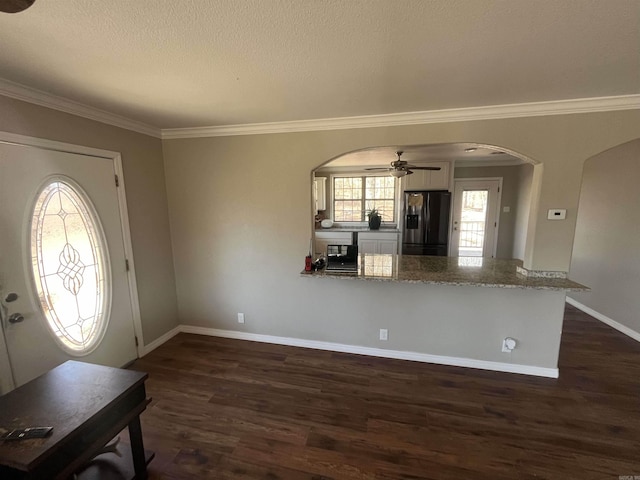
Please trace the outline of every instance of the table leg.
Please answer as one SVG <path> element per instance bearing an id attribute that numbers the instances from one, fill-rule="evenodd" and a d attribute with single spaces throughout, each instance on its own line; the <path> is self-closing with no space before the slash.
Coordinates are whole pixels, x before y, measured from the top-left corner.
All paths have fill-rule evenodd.
<path id="1" fill-rule="evenodd" d="M 128 426 L 135 476 L 136 480 L 143 480 L 147 479 L 147 472 L 141 426 L 139 416 L 135 416 L 130 422 Z"/>

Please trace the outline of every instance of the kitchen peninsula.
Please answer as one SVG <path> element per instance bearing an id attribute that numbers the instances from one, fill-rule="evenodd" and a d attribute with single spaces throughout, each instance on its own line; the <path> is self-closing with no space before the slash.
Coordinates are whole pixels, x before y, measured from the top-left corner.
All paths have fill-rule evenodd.
<path id="1" fill-rule="evenodd" d="M 474 257 L 447 257 L 371 254 L 359 254 L 357 273 L 303 272 L 301 276 L 312 282 L 322 282 L 329 294 L 323 303 L 323 315 L 344 319 L 346 330 L 352 318 L 369 319 L 373 337 L 362 347 L 342 350 L 370 355 L 557 378 L 559 374 L 558 359 L 567 291 L 583 291 L 589 288 L 569 280 L 565 275 L 546 272 L 522 272 L 522 261 Z M 511 350 L 503 350 L 503 343 L 508 337 L 516 340 L 516 347 Z M 388 337 L 378 339 L 378 329 L 384 330 Z M 355 301 L 360 308 L 349 308 Z M 327 349 L 344 348 L 339 345 Z"/>
<path id="2" fill-rule="evenodd" d="M 585 291 L 589 288 L 565 278 L 555 278 L 528 276 L 518 273 L 518 268 L 522 266 L 522 261 L 477 257 L 444 257 L 382 254 L 359 254 L 358 273 L 344 273 L 328 272 L 324 269 L 316 272 L 303 272 L 304 275 L 310 275 L 321 278 L 335 278 L 357 280 L 400 282 L 432 284 L 436 285 L 531 289 L 563 291 Z"/>

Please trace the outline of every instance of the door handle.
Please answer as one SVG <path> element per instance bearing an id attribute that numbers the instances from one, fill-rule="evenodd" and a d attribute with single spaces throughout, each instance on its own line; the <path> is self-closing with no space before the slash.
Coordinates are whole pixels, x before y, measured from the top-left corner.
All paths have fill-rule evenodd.
<path id="1" fill-rule="evenodd" d="M 12 324 L 19 323 L 23 321 L 24 321 L 25 317 L 20 313 L 14 313 L 8 317 L 8 322 Z"/>

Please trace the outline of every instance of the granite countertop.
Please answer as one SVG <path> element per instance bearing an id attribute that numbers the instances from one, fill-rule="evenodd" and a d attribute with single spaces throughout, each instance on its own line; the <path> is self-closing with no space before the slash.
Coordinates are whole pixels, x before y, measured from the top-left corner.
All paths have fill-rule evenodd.
<path id="1" fill-rule="evenodd" d="M 400 229 L 393 227 L 386 227 L 382 226 L 381 228 L 376 230 L 372 230 L 367 226 L 353 226 L 351 227 L 338 227 L 324 228 L 320 227 L 315 229 L 316 232 L 361 232 L 384 233 L 400 233 Z"/>
<path id="2" fill-rule="evenodd" d="M 324 269 L 316 272 L 302 272 L 303 276 L 322 278 L 335 278 L 355 280 L 400 282 L 460 286 L 473 286 L 499 288 L 511 288 L 564 291 L 585 291 L 590 289 L 566 278 L 529 277 L 516 272 L 516 268 L 522 266 L 522 261 L 476 257 L 453 257 L 369 254 L 359 254 L 358 273 L 346 273 L 328 272 Z"/>

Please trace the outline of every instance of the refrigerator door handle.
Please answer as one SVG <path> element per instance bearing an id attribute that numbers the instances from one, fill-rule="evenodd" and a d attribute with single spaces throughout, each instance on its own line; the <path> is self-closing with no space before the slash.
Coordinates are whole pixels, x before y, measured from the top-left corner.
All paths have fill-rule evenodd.
<path id="1" fill-rule="evenodd" d="M 430 243 L 431 217 L 430 206 L 431 208 L 431 195 L 426 192 L 424 205 L 425 211 L 424 216 L 425 220 L 424 231 L 425 231 L 424 236 L 424 243 Z"/>

